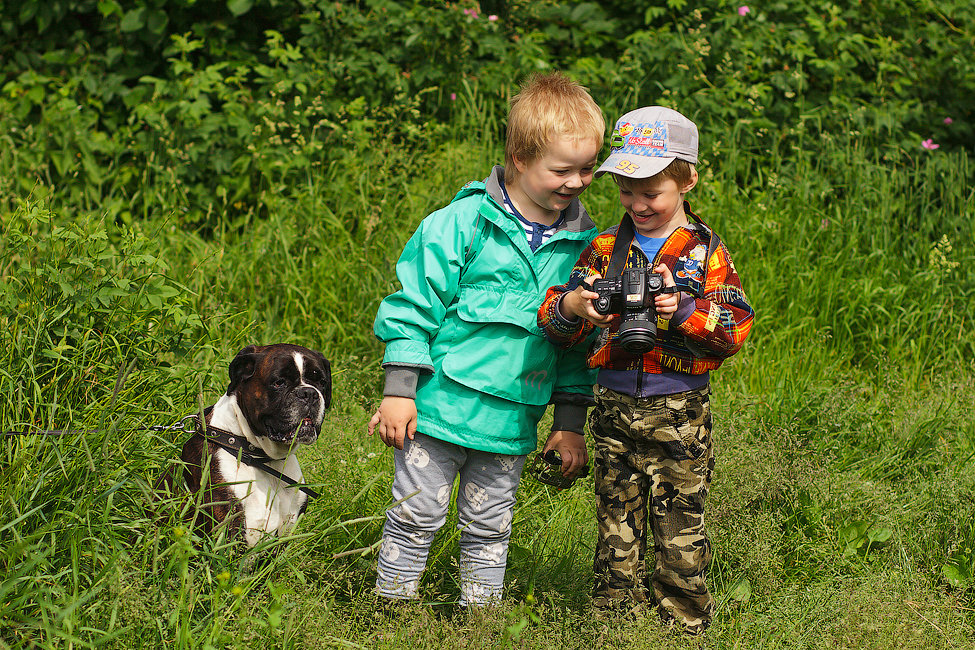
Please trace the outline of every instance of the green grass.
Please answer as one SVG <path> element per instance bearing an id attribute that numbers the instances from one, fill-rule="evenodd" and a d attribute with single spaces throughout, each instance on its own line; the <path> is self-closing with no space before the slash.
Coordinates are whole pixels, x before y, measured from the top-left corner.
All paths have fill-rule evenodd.
<path id="1" fill-rule="evenodd" d="M 599 620 L 587 606 L 595 530 L 591 481 L 559 494 L 526 480 L 519 491 L 504 606 L 468 619 L 444 604 L 456 599 L 456 532 L 450 523 L 439 533 L 421 589 L 424 603 L 390 615 L 378 611 L 371 589 L 384 508 L 390 504 L 391 455 L 364 427 L 380 398 L 382 349 L 370 333 L 377 302 L 396 287 L 392 264 L 415 225 L 471 178 L 483 178 L 499 152 L 487 131 L 476 141 L 449 144 L 434 152 L 362 152 L 361 166 L 333 166 L 283 198 L 267 194 L 264 219 L 253 216 L 242 227 L 195 231 L 180 221 L 177 197 L 158 186 L 159 211 L 127 228 L 89 212 L 81 219 L 53 193 L 43 204 L 9 193 L 0 204 L 23 206 L 0 214 L 0 425 L 3 429 L 64 428 L 92 431 L 57 437 L 21 436 L 0 441 L 0 648 L 167 647 L 589 648 L 700 647 L 649 620 Z M 972 305 L 975 294 L 975 208 L 969 159 L 960 155 L 931 156 L 897 170 L 840 141 L 825 155 L 729 152 L 733 165 L 706 167 L 692 203 L 728 243 L 758 315 L 745 350 L 714 374 L 718 466 L 707 518 L 716 553 L 709 581 L 720 605 L 708 648 L 972 648 L 975 631 L 975 423 L 975 341 Z M 321 491 L 291 539 L 235 555 L 223 539 L 195 540 L 177 522 L 181 501 L 154 503 L 152 484 L 177 455 L 181 433 L 147 431 L 213 402 L 225 386 L 228 360 L 246 343 L 290 341 L 321 349 L 333 360 L 335 400 L 318 443 L 302 455 L 305 474 Z M 601 228 L 614 223 L 619 213 L 611 182 L 602 178 L 584 198 Z"/>

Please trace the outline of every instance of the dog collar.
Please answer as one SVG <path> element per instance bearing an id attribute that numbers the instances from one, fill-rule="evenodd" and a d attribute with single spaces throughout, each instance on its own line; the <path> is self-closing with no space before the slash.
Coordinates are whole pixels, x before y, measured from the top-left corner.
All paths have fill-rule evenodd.
<path id="1" fill-rule="evenodd" d="M 247 441 L 245 436 L 233 433 L 207 423 L 201 427 L 198 420 L 197 432 L 201 434 L 205 440 L 210 441 L 236 456 L 239 460 L 249 466 L 258 468 L 267 473 L 280 479 L 291 487 L 297 486 L 297 488 L 309 496 L 315 498 L 321 495 L 307 486 L 301 485 L 291 477 L 266 464 L 274 459 L 267 455 L 263 450 Z"/>

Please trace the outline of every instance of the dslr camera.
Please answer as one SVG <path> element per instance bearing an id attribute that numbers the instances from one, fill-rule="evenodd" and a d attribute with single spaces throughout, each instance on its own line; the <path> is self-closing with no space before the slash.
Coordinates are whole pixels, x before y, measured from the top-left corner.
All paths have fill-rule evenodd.
<path id="1" fill-rule="evenodd" d="M 641 355 L 654 347 L 657 333 L 657 315 L 653 298 L 658 294 L 674 293 L 679 290 L 675 287 L 665 287 L 662 275 L 647 268 L 631 268 L 623 270 L 620 277 L 597 279 L 592 282 L 591 289 L 600 296 L 593 300 L 594 309 L 601 314 L 620 314 L 621 322 L 618 332 L 618 343 L 628 352 Z"/>

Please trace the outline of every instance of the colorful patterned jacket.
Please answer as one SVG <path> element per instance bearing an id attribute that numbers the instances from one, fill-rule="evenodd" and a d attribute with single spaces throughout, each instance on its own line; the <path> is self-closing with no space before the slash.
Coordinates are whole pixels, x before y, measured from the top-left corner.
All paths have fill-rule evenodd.
<path id="1" fill-rule="evenodd" d="M 619 316 L 608 328 L 601 329 L 588 354 L 588 366 L 616 370 L 636 370 L 641 367 L 645 373 L 677 372 L 697 375 L 718 368 L 724 359 L 733 355 L 741 348 L 751 328 L 754 312 L 748 302 L 732 259 L 723 243 L 719 243 L 706 261 L 712 230 L 691 211 L 686 201 L 684 207 L 691 223 L 674 231 L 667 239 L 653 261 L 648 261 L 640 246 L 631 242 L 625 268 L 655 267 L 662 263 L 670 268 L 677 286 L 683 292 L 680 306 L 670 321 L 658 318 L 656 346 L 641 357 L 628 352 L 616 343 Z M 585 339 L 596 326 L 581 318 L 571 323 L 557 314 L 558 302 L 564 293 L 574 290 L 585 278 L 598 273 L 602 276 L 609 264 L 618 225 L 601 234 L 581 253 L 567 283 L 549 289 L 538 313 L 538 325 L 557 347 L 570 347 Z"/>

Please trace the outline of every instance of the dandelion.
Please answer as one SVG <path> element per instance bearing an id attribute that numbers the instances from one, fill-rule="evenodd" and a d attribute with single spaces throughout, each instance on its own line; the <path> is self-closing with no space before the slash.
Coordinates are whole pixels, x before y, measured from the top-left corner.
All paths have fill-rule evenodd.
<path id="1" fill-rule="evenodd" d="M 921 145 L 924 149 L 931 150 L 935 150 L 939 148 L 941 144 L 934 143 L 932 138 L 922 141 Z"/>
<path id="2" fill-rule="evenodd" d="M 738 12 L 739 16 L 744 16 L 750 12 L 752 10 L 747 5 L 743 5 L 738 7 Z"/>
<path id="3" fill-rule="evenodd" d="M 949 125 L 953 123 L 953 119 L 950 117 L 946 117 L 943 121 L 945 125 Z"/>

